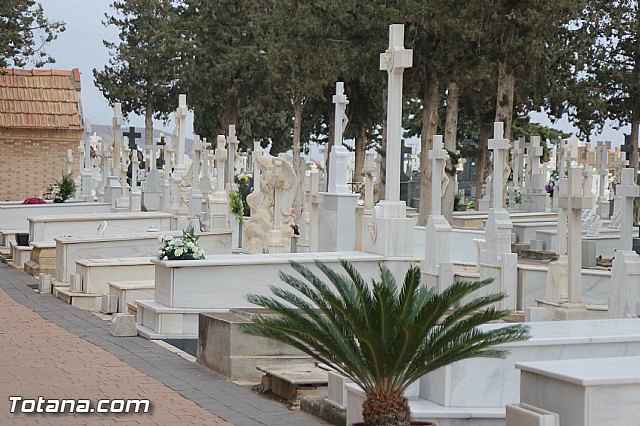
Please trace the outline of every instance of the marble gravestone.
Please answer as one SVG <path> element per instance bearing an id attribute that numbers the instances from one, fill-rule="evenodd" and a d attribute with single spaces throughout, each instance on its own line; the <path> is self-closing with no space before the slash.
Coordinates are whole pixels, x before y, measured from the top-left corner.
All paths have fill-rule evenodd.
<path id="1" fill-rule="evenodd" d="M 386 180 L 385 191 L 385 200 L 381 200 L 374 208 L 371 218 L 367 220 L 366 227 L 368 231 L 363 237 L 363 251 L 386 256 L 413 256 L 413 220 L 406 217 L 406 204 L 400 200 L 400 154 L 402 130 L 403 80 L 404 69 L 411 67 L 413 62 L 413 51 L 404 47 L 404 24 L 392 24 L 389 28 L 389 47 L 384 53 L 380 54 L 380 70 L 388 72 L 387 125 Z"/>
<path id="2" fill-rule="evenodd" d="M 351 154 L 343 144 L 343 133 L 347 126 L 346 107 L 349 102 L 344 92 L 344 82 L 336 82 L 336 94 L 332 97 L 335 108 L 334 144 L 330 154 L 329 181 L 328 191 L 320 194 L 324 200 L 319 209 L 319 227 L 324 230 L 319 236 L 319 240 L 317 246 L 319 251 L 349 251 L 354 249 L 355 241 L 355 212 L 358 198 L 358 194 L 353 194 L 347 184 L 349 162 L 351 158 Z"/>
<path id="3" fill-rule="evenodd" d="M 451 227 L 441 210 L 441 204 L 446 161 L 449 156 L 443 145 L 442 135 L 433 135 L 433 149 L 428 152 L 433 164 L 432 169 L 432 209 L 427 221 L 425 236 L 425 254 L 422 268 L 423 278 L 427 286 L 431 288 L 436 288 L 438 292 L 442 292 L 454 282 L 453 265 L 450 256 L 450 249 Z"/>
<path id="4" fill-rule="evenodd" d="M 636 318 L 640 312 L 640 256 L 633 249 L 633 205 L 634 199 L 640 196 L 640 187 L 634 183 L 634 169 L 625 167 L 622 171 L 622 182 L 616 188 L 617 193 L 620 198 L 622 222 L 622 248 L 616 252 L 612 267 L 612 292 L 609 304 L 609 318 Z"/>

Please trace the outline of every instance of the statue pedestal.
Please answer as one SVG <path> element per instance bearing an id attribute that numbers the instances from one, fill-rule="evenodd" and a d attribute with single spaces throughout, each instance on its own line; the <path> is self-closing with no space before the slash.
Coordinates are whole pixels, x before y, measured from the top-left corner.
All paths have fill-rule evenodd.
<path id="1" fill-rule="evenodd" d="M 318 221 L 319 221 L 318 227 L 323 230 L 318 236 L 318 251 L 323 252 L 348 251 L 353 251 L 355 246 L 355 228 L 356 224 L 355 217 L 355 213 L 359 196 L 352 193 L 329 193 L 321 192 L 322 203 L 319 207 Z"/>
<path id="2" fill-rule="evenodd" d="M 414 219 L 410 218 L 406 218 L 406 204 L 402 201 L 392 201 L 382 200 L 375 206 L 371 217 L 366 219 L 365 224 L 367 231 L 363 237 L 363 247 L 365 252 L 390 257 L 413 257 L 413 235 Z"/>

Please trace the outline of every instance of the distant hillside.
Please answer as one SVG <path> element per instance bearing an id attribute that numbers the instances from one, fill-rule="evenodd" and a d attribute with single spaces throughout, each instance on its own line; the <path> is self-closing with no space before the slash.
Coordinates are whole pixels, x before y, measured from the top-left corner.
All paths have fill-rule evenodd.
<path id="1" fill-rule="evenodd" d="M 110 125 L 94 124 L 92 122 L 92 133 L 94 132 L 100 137 L 104 140 L 110 141 L 112 137 Z M 138 147 L 143 147 L 145 138 L 145 132 L 144 128 L 136 127 L 136 131 L 141 133 L 142 137 L 137 140 Z M 193 143 L 193 139 L 187 138 L 186 137 L 185 142 L 186 147 L 185 152 L 190 155 Z M 155 138 L 159 138 L 161 134 L 167 135 L 170 133 L 162 130 L 154 129 L 153 136 Z M 122 130 L 126 133 L 129 129 L 129 126 L 123 126 Z"/>

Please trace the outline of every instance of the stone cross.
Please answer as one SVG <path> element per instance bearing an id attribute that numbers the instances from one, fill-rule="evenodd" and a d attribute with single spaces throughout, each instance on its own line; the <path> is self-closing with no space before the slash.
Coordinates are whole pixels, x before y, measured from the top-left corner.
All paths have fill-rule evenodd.
<path id="1" fill-rule="evenodd" d="M 503 175 L 504 171 L 505 154 L 510 147 L 509 144 L 509 139 L 504 139 L 504 126 L 502 122 L 494 122 L 494 137 L 488 141 L 488 148 L 493 151 L 493 155 L 494 161 L 492 181 L 493 183 L 493 203 L 492 207 L 495 209 L 502 209 L 504 201 L 504 189 L 502 183 L 504 179 Z"/>
<path id="2" fill-rule="evenodd" d="M 162 149 L 162 147 L 159 142 L 157 138 L 153 138 L 151 148 L 150 147 L 151 155 L 149 169 L 150 170 L 154 170 L 157 168 L 156 164 L 158 156 L 158 151 Z M 161 136 L 161 140 L 163 140 L 163 136 Z M 164 142 L 161 144 L 164 145 Z"/>
<path id="3" fill-rule="evenodd" d="M 258 168 L 257 162 L 258 158 L 262 155 L 262 149 L 260 141 L 254 141 L 254 147 L 252 160 L 253 180 L 253 191 L 260 192 L 260 172 Z"/>
<path id="4" fill-rule="evenodd" d="M 226 139 L 227 143 L 228 154 L 227 167 L 227 181 L 232 191 L 235 183 L 235 156 L 237 152 L 237 148 L 239 144 L 238 138 L 236 136 L 236 130 L 235 125 L 229 125 L 228 131 L 228 135 Z"/>
<path id="5" fill-rule="evenodd" d="M 543 154 L 543 149 L 540 144 L 541 142 L 540 136 L 530 136 L 530 146 L 528 154 L 532 162 L 531 171 L 531 188 L 534 190 L 542 189 L 542 180 L 540 176 L 540 165 L 541 167 L 540 159 Z"/>
<path id="6" fill-rule="evenodd" d="M 138 174 L 137 172 L 139 167 L 139 163 L 137 147 L 133 147 L 131 152 L 132 175 L 131 180 L 131 188 L 133 189 L 137 188 L 138 184 Z"/>
<path id="7" fill-rule="evenodd" d="M 593 169 L 591 165 L 585 164 L 582 171 L 583 181 L 583 191 L 585 195 L 592 195 L 593 191 L 592 192 L 593 186 Z"/>
<path id="8" fill-rule="evenodd" d="M 374 205 L 374 173 L 378 170 L 375 161 L 374 154 L 368 153 L 365 156 L 365 162 L 364 167 L 362 173 L 364 177 L 364 185 L 365 189 L 364 202 L 364 213 L 369 215 L 373 211 Z"/>
<path id="9" fill-rule="evenodd" d="M 322 201 L 322 195 L 319 195 L 318 189 L 319 187 L 319 170 L 313 166 L 310 171 L 309 169 L 305 174 L 307 190 L 307 197 L 308 221 L 306 221 L 306 228 L 305 237 L 309 246 L 309 252 L 318 252 L 319 235 L 318 224 L 319 217 L 318 214 L 319 205 Z"/>
<path id="10" fill-rule="evenodd" d="M 621 196 L 622 227 L 621 231 L 622 247 L 622 251 L 632 251 L 633 247 L 633 203 L 635 198 L 640 197 L 640 188 L 635 182 L 633 168 L 625 168 L 622 170 L 621 183 L 616 186 L 616 195 Z"/>
<path id="11" fill-rule="evenodd" d="M 206 149 L 199 136 L 194 134 L 194 142 L 192 148 L 193 161 L 192 164 L 192 181 L 191 183 L 192 187 L 192 191 L 199 188 L 200 172 L 200 163 L 202 156 L 203 151 L 206 152 Z"/>
<path id="12" fill-rule="evenodd" d="M 92 130 L 90 121 L 87 117 L 84 120 L 84 169 L 91 169 L 91 134 Z"/>
<path id="13" fill-rule="evenodd" d="M 620 183 L 623 168 L 629 164 L 629 162 L 625 157 L 625 153 L 623 152 L 618 152 L 615 157 L 614 161 L 615 181 L 618 183 Z"/>
<path id="14" fill-rule="evenodd" d="M 558 199 L 558 224 L 557 228 L 558 244 L 558 255 L 567 255 L 567 209 L 568 203 L 567 199 L 569 186 L 567 177 L 562 176 L 559 180 Z"/>
<path id="15" fill-rule="evenodd" d="M 67 151 L 67 173 L 70 174 L 72 173 L 73 169 L 73 149 L 69 148 Z"/>
<path id="16" fill-rule="evenodd" d="M 131 126 L 130 125 L 128 132 L 123 132 L 123 136 L 127 137 L 128 141 L 128 146 L 131 151 L 135 150 L 137 146 L 137 142 L 136 140 L 141 137 L 141 133 L 136 131 L 135 127 Z"/>
<path id="17" fill-rule="evenodd" d="M 513 185 L 515 188 L 522 189 L 523 187 L 522 183 L 524 151 L 525 137 L 521 137 L 513 142 L 514 165 L 513 172 Z"/>
<path id="18" fill-rule="evenodd" d="M 119 175 L 119 169 L 121 161 L 122 138 L 121 129 L 122 123 L 123 121 L 121 105 L 120 103 L 115 103 L 113 108 L 114 112 L 114 118 L 113 116 L 112 121 L 113 151 L 113 172 L 115 176 Z"/>
<path id="19" fill-rule="evenodd" d="M 447 151 L 444 148 L 442 135 L 433 135 L 433 148 L 428 153 L 429 158 L 432 160 L 432 184 L 431 195 L 432 199 L 431 203 L 431 216 L 441 216 L 442 214 L 441 202 L 442 196 L 442 185 L 444 169 L 448 155 Z"/>
<path id="20" fill-rule="evenodd" d="M 334 147 L 342 146 L 343 140 L 343 133 L 345 130 L 349 119 L 346 116 L 346 107 L 349 103 L 347 97 L 344 93 L 344 82 L 336 82 L 336 93 L 333 97 L 332 100 L 335 105 L 335 118 L 334 141 Z"/>
<path id="21" fill-rule="evenodd" d="M 591 208 L 593 202 L 593 198 L 583 193 L 581 173 L 580 168 L 570 168 L 568 175 L 568 194 L 566 202 L 566 206 L 562 202 L 562 207 L 566 207 L 567 211 L 568 223 L 568 241 L 567 245 L 568 265 L 568 302 L 574 304 L 580 304 L 582 291 L 581 282 L 582 260 L 582 239 L 581 218 L 582 210 Z"/>
<path id="22" fill-rule="evenodd" d="M 227 159 L 227 149 L 225 149 L 225 135 L 218 135 L 217 139 L 216 158 L 217 182 L 217 190 L 221 191 L 225 190 L 225 163 Z"/>
<path id="23" fill-rule="evenodd" d="M 186 99 L 186 94 L 179 94 L 179 105 L 174 115 L 175 125 L 174 136 L 175 134 L 177 142 L 176 153 L 176 169 L 184 173 L 185 165 L 184 159 L 185 153 L 186 120 L 188 111 Z"/>
<path id="24" fill-rule="evenodd" d="M 390 201 L 400 202 L 400 141 L 402 133 L 402 109 L 403 73 L 405 69 L 412 67 L 413 51 L 404 47 L 404 24 L 392 24 L 389 28 L 389 45 L 387 50 L 380 55 L 380 70 L 388 71 L 387 108 L 387 137 L 385 198 Z"/>

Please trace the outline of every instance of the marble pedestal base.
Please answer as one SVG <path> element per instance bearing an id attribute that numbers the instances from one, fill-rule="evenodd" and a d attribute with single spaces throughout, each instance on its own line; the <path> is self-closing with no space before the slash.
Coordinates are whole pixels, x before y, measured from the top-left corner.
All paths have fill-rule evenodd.
<path id="1" fill-rule="evenodd" d="M 428 222 L 425 231 L 425 257 L 422 263 L 422 267 L 424 282 L 429 288 L 436 288 L 438 292 L 441 292 L 450 286 L 453 282 L 453 263 L 451 262 L 450 249 L 451 227 L 444 216 L 440 215 L 429 215 Z"/>
<path id="2" fill-rule="evenodd" d="M 562 304 L 560 308 L 555 311 L 554 320 L 558 321 L 573 320 L 584 320 L 588 319 L 588 314 L 585 304 L 567 303 L 569 302 Z"/>
<path id="3" fill-rule="evenodd" d="M 318 229 L 322 230 L 318 236 L 318 251 L 325 252 L 346 251 L 350 251 L 354 250 L 355 244 L 356 225 L 355 220 L 355 213 L 357 205 L 358 195 L 351 193 L 335 193 L 321 192 L 322 203 L 318 208 Z"/>
<path id="4" fill-rule="evenodd" d="M 406 206 L 403 201 L 395 202 L 383 200 L 375 206 L 371 218 L 367 220 L 366 227 L 367 231 L 363 237 L 363 248 L 365 252 L 390 257 L 409 257 L 413 256 L 413 233 L 414 219 L 410 218 L 406 218 Z"/>
<path id="5" fill-rule="evenodd" d="M 146 191 L 142 191 L 142 203 L 147 211 L 157 211 L 161 210 L 162 193 L 158 191 L 156 192 Z"/>

